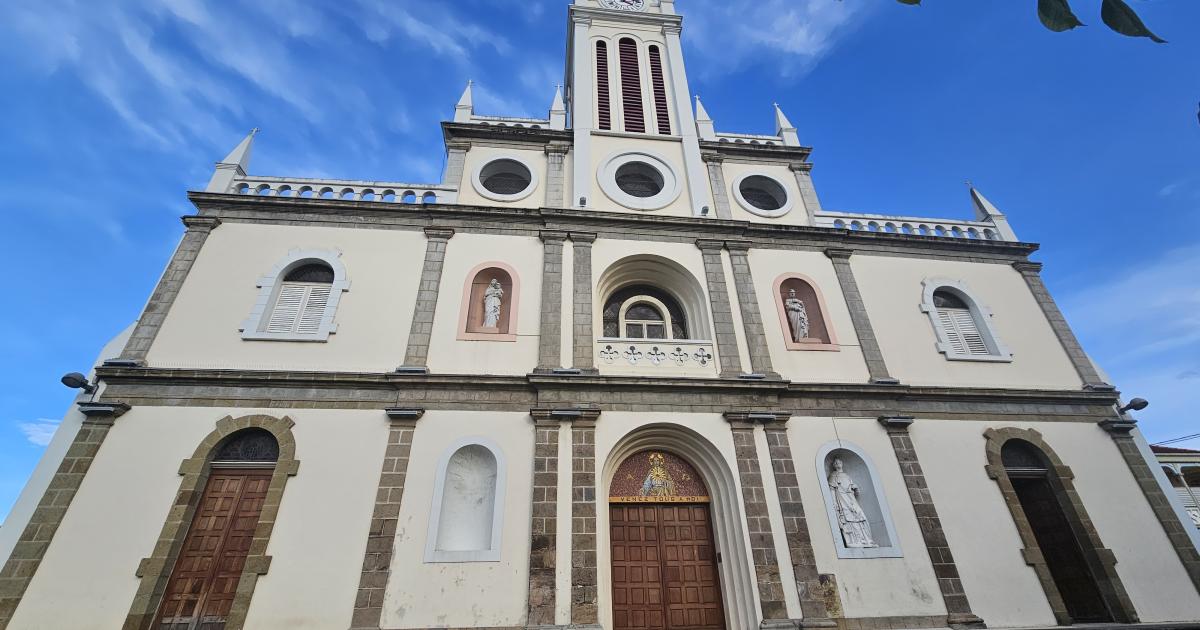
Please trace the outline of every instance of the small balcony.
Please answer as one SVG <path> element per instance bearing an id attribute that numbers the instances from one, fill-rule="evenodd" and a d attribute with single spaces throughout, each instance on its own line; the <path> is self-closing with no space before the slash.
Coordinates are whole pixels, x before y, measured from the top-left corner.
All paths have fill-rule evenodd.
<path id="1" fill-rule="evenodd" d="M 713 342 L 694 340 L 660 340 L 603 338 L 596 341 L 596 360 L 599 371 L 606 375 L 631 375 L 648 376 L 714 378 L 718 376 L 719 370 L 716 360 Z"/>

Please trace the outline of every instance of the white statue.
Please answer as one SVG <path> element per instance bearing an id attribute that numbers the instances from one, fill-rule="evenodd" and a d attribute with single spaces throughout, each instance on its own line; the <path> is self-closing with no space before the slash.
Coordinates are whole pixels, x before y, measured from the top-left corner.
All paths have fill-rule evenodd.
<path id="1" fill-rule="evenodd" d="M 844 543 L 847 548 L 878 548 L 872 537 L 870 525 L 858 499 L 859 489 L 851 477 L 843 470 L 844 464 L 840 458 L 834 458 L 828 480 L 828 484 L 832 492 Z"/>
<path id="2" fill-rule="evenodd" d="M 809 337 L 810 329 L 810 325 L 809 320 L 804 302 L 797 297 L 795 289 L 789 289 L 788 297 L 785 301 L 785 308 L 793 337 L 793 341 L 798 343 Z"/>
<path id="3" fill-rule="evenodd" d="M 504 291 L 500 283 L 497 279 L 492 279 L 484 294 L 483 307 L 484 311 L 483 328 L 498 328 L 499 321 L 502 307 L 502 299 L 504 295 Z"/>

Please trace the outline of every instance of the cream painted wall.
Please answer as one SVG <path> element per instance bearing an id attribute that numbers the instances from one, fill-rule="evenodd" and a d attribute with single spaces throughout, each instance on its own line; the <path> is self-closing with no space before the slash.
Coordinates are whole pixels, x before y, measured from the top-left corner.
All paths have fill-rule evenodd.
<path id="1" fill-rule="evenodd" d="M 1105 546 L 1113 551 L 1119 563 L 1115 566 L 1143 623 L 1195 619 L 1200 607 L 1200 599 L 1148 503 L 1110 437 L 1102 429 L 1087 423 L 996 423 L 918 420 L 910 431 L 974 611 L 992 627 L 1012 627 L 1055 623 L 1034 571 L 1024 563 L 1018 533 L 996 483 L 986 476 L 983 431 L 990 427 L 1035 428 L 1075 474 L 1074 485 Z"/>
<path id="2" fill-rule="evenodd" d="M 818 252 L 765 249 L 750 249 L 749 256 L 755 290 L 773 366 L 785 379 L 803 382 L 866 382 L 869 376 L 851 317 L 831 262 L 823 253 Z M 788 350 L 785 342 L 790 332 L 786 322 L 780 321 L 773 287 L 777 278 L 786 273 L 799 273 L 811 278 L 822 295 L 830 320 L 827 324 L 839 343 L 839 351 Z"/>
<path id="3" fill-rule="evenodd" d="M 836 574 L 845 617 L 944 615 L 946 610 L 912 505 L 886 431 L 872 418 L 820 418 L 796 417 L 788 423 L 788 432 L 819 572 Z M 869 455 L 880 476 L 880 484 L 887 497 L 903 558 L 838 559 L 833 536 L 840 534 L 831 530 L 821 486 L 826 481 L 818 475 L 816 459 L 820 448 L 828 442 L 840 439 L 854 444 Z"/>
<path id="4" fill-rule="evenodd" d="M 513 147 L 497 147 L 473 145 L 467 153 L 463 179 L 459 187 L 458 204 L 503 207 L 537 208 L 545 206 L 545 194 L 547 178 L 547 158 L 543 149 L 537 145 L 528 149 L 520 149 Z M 481 167 L 494 160 L 503 158 L 514 158 L 527 164 L 537 179 L 533 192 L 523 199 L 511 202 L 497 201 L 486 197 L 478 192 L 474 182 L 476 174 Z"/>
<path id="5" fill-rule="evenodd" d="M 150 555 L 180 485 L 179 466 L 225 415 L 281 414 L 280 410 L 169 408 L 136 407 L 119 419 L 100 450 L 13 619 L 12 628 L 114 628 L 122 626 L 140 582 L 134 573 L 141 559 Z M 387 420 L 379 411 L 288 410 L 293 421 L 300 471 L 287 484 L 268 552 L 274 556 L 271 571 L 260 579 L 250 609 L 248 628 L 346 628 L 350 621 L 387 433 Z"/>
<path id="6" fill-rule="evenodd" d="M 855 255 L 850 262 L 882 351 L 892 376 L 907 384 L 1078 390 L 1083 384 L 1021 275 L 1007 265 L 909 258 Z M 992 324 L 1002 342 L 1014 355 L 1011 363 L 949 361 L 935 348 L 936 337 L 928 316 L 920 310 L 924 279 L 936 277 L 953 279 L 965 283 L 976 299 L 993 312 Z"/>
<path id="7" fill-rule="evenodd" d="M 727 157 L 723 165 L 723 170 L 728 198 L 733 219 L 751 222 L 790 225 L 808 225 L 808 217 L 805 204 L 802 198 L 794 175 L 786 165 L 744 164 Z M 780 183 L 786 190 L 792 207 L 787 214 L 774 218 L 761 216 L 750 211 L 737 200 L 735 187 L 739 179 L 749 175 L 761 175 L 769 177 Z"/>
<path id="8" fill-rule="evenodd" d="M 210 234 L 148 354 L 148 364 L 159 367 L 254 368 L 323 371 L 391 371 L 403 361 L 427 239 L 420 231 L 352 229 L 245 224 L 226 221 Z M 256 283 L 293 249 L 340 250 L 351 288 L 343 294 L 335 320 L 340 328 L 324 343 L 264 341 L 244 341 L 239 330 L 251 311 L 259 292 Z"/>
<path id="9" fill-rule="evenodd" d="M 386 592 L 382 624 L 384 628 L 473 627 L 519 627 L 525 622 L 528 580 L 533 438 L 533 424 L 528 414 L 454 411 L 429 411 L 417 425 L 398 527 L 390 581 Z M 502 449 L 507 471 L 507 486 L 503 505 L 502 555 L 500 562 L 454 563 L 424 563 L 429 516 L 432 508 L 436 465 L 446 449 L 458 439 L 474 436 L 487 437 Z M 431 607 L 430 601 L 447 605 Z"/>
<path id="10" fill-rule="evenodd" d="M 528 374 L 536 367 L 539 337 L 543 245 L 539 238 L 459 233 L 450 240 L 447 247 L 429 352 L 429 369 L 435 373 L 516 375 Z M 516 342 L 458 340 L 459 326 L 463 305 L 463 293 L 470 270 L 487 262 L 502 262 L 514 268 L 520 280 Z"/>

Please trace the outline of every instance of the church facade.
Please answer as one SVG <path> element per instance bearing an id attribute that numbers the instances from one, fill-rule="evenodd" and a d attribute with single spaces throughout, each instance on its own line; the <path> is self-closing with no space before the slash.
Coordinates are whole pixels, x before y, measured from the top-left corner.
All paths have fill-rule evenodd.
<path id="1" fill-rule="evenodd" d="M 689 88 L 680 39 L 683 21 L 671 0 L 575 0 L 569 7 L 566 77 L 545 120 L 476 115 L 469 85 L 444 131 L 448 166 L 436 185 L 248 175 L 253 133 L 219 163 L 206 190 L 188 193 L 196 211 L 140 319 L 106 349 L 0 534 L 0 630 L 83 628 L 141 630 L 520 628 L 686 629 L 819 628 L 1027 628 L 1089 623 L 1200 627 L 1200 558 L 1197 533 L 1112 386 L 1089 360 L 1041 280 L 1035 245 L 1019 240 L 1004 214 L 973 189 L 971 221 L 828 212 L 815 192 L 809 148 L 779 107 L 771 136 L 721 132 Z"/>

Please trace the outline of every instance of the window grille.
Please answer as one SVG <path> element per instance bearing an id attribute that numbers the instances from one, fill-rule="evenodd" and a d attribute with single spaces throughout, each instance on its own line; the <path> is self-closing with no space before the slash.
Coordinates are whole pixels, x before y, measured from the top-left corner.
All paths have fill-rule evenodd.
<path id="1" fill-rule="evenodd" d="M 671 135 L 671 126 L 660 49 L 656 46 L 650 46 L 649 51 L 649 58 L 654 99 L 657 117 L 658 132 L 662 135 Z"/>
<path id="2" fill-rule="evenodd" d="M 599 40 L 596 45 L 598 125 L 600 130 L 611 130 L 611 105 L 607 43 Z"/>
<path id="3" fill-rule="evenodd" d="M 619 40 L 619 51 L 624 128 L 626 132 L 642 133 L 646 132 L 638 51 L 636 42 L 629 38 Z"/>

